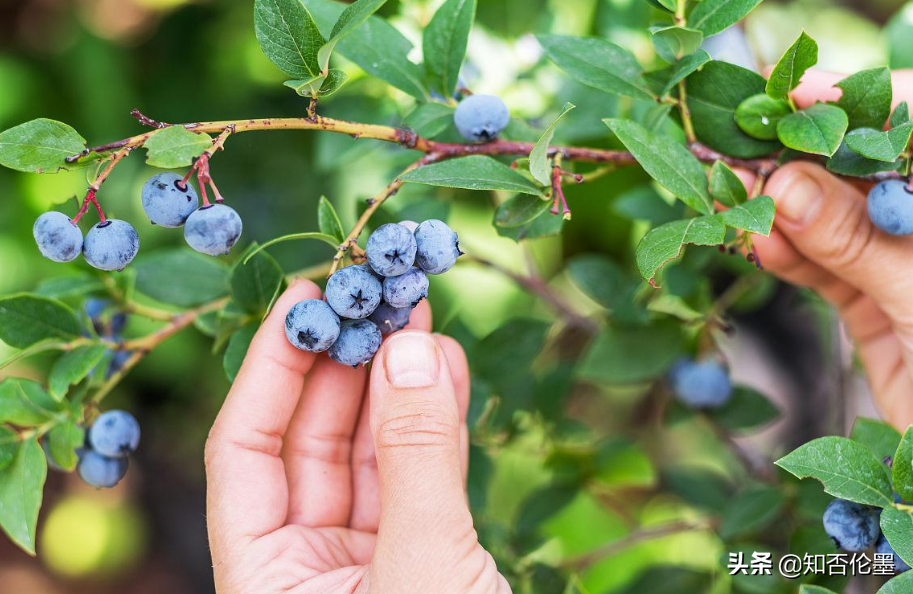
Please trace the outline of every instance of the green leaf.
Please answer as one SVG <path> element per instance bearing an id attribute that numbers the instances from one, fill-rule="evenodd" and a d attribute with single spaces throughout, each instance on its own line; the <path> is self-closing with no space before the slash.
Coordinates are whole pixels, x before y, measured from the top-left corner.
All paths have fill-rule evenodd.
<path id="1" fill-rule="evenodd" d="M 98 277 L 84 273 L 73 275 L 46 279 L 40 282 L 36 289 L 35 293 L 40 296 L 57 299 L 62 299 L 81 296 L 90 293 L 104 290 L 104 284 Z"/>
<path id="2" fill-rule="evenodd" d="M 452 123 L 454 110 L 451 106 L 435 102 L 419 104 L 404 120 L 404 124 L 413 130 L 421 136 L 427 138 L 432 138 L 444 132 Z"/>
<path id="3" fill-rule="evenodd" d="M 901 160 L 890 163 L 868 159 L 852 151 L 844 141 L 833 156 L 828 161 L 826 166 L 829 171 L 841 175 L 863 177 L 881 172 L 892 171 L 898 170 L 902 164 Z"/>
<path id="4" fill-rule="evenodd" d="M 260 315 L 265 314 L 280 290 L 284 280 L 284 274 L 278 263 L 266 251 L 259 251 L 249 258 L 243 257 L 236 261 L 231 270 L 230 279 L 231 295 L 237 305 L 249 312 Z M 253 243 L 247 251 L 252 252 L 257 250 L 257 245 Z"/>
<path id="5" fill-rule="evenodd" d="M 913 517 L 909 512 L 900 510 L 893 507 L 886 507 L 881 514 L 880 523 L 883 534 L 897 555 L 908 564 L 913 563 Z"/>
<path id="6" fill-rule="evenodd" d="M 667 68 L 647 73 L 645 77 L 652 90 L 660 97 L 666 97 L 678 83 L 685 79 L 712 59 L 706 51 L 700 49 L 695 52 L 684 57 Z"/>
<path id="7" fill-rule="evenodd" d="M 551 323 L 541 320 L 521 317 L 511 319 L 501 325 L 480 341 L 468 355 L 472 369 L 480 377 L 498 385 L 503 385 L 525 375 L 544 345 Z"/>
<path id="8" fill-rule="evenodd" d="M 745 159 L 766 156 L 781 147 L 777 142 L 759 140 L 744 133 L 736 122 L 735 115 L 738 108 L 749 97 L 764 93 L 766 82 L 764 78 L 752 71 L 722 61 L 712 61 L 705 64 L 702 69 L 688 77 L 688 106 L 691 113 L 696 135 L 702 143 L 726 155 Z"/>
<path id="9" fill-rule="evenodd" d="M 625 49 L 601 38 L 587 37 L 589 38 L 552 35 L 538 35 L 537 38 L 549 58 L 559 67 L 579 82 L 611 94 L 649 100 L 655 99 L 643 79 L 642 68 L 633 55 Z"/>
<path id="10" fill-rule="evenodd" d="M 907 149 L 913 129 L 913 122 L 909 122 L 887 131 L 883 131 L 867 128 L 861 128 L 854 130 L 847 134 L 845 140 L 849 149 L 867 158 L 890 163 L 894 163 L 903 151 Z"/>
<path id="11" fill-rule="evenodd" d="M 54 426 L 47 435 L 47 452 L 51 459 L 57 466 L 66 471 L 71 471 L 75 469 L 78 462 L 77 450 L 83 446 L 85 441 L 85 431 L 72 418 Z"/>
<path id="12" fill-rule="evenodd" d="M 36 525 L 42 501 L 47 468 L 44 452 L 35 438 L 22 442 L 13 460 L 8 467 L 0 471 L 0 525 L 13 542 L 29 554 L 35 556 Z"/>
<path id="13" fill-rule="evenodd" d="M 722 539 L 728 540 L 738 536 L 755 533 L 767 527 L 778 517 L 786 502 L 786 496 L 778 488 L 762 485 L 758 485 L 747 489 L 732 499 L 723 511 L 719 532 Z"/>
<path id="14" fill-rule="evenodd" d="M 905 501 L 913 501 L 913 425 L 905 433 L 896 450 L 893 456 L 892 470 L 893 486 L 895 492 Z"/>
<path id="15" fill-rule="evenodd" d="M 490 157 L 482 155 L 474 155 L 424 166 L 409 172 L 401 177 L 402 181 L 429 185 L 476 190 L 500 190 L 518 192 L 541 196 L 541 191 L 531 182 L 507 166 Z"/>
<path id="16" fill-rule="evenodd" d="M 741 204 L 722 212 L 717 215 L 729 226 L 765 236 L 769 236 L 775 216 L 775 204 L 772 198 L 768 196 L 758 196 Z"/>
<path id="17" fill-rule="evenodd" d="M 499 236 L 506 237 L 518 242 L 527 239 L 556 236 L 561 234 L 565 221 L 564 217 L 552 215 L 550 212 L 544 212 L 528 224 L 510 228 L 497 226 L 496 225 L 495 229 Z"/>
<path id="18" fill-rule="evenodd" d="M 655 287 L 660 285 L 655 279 L 659 271 L 669 262 L 679 257 L 687 244 L 702 245 L 719 245 L 725 240 L 726 226 L 720 218 L 711 215 L 676 221 L 654 228 L 643 237 L 636 249 L 636 262 L 641 275 Z"/>
<path id="19" fill-rule="evenodd" d="M 100 362 L 107 352 L 107 347 L 100 345 L 87 345 L 75 349 L 64 354 L 56 360 L 50 372 L 48 380 L 49 393 L 55 400 L 60 401 L 64 398 L 70 386 L 81 382 Z"/>
<path id="20" fill-rule="evenodd" d="M 0 423 L 9 423 L 24 427 L 32 427 L 48 421 L 57 412 L 61 410 L 62 405 L 53 399 L 38 383 L 31 380 L 16 378 L 7 378 L 0 383 Z"/>
<path id="21" fill-rule="evenodd" d="M 580 364 L 579 375 L 586 380 L 610 384 L 630 384 L 646 381 L 661 375 L 680 354 L 683 343 L 683 336 L 679 324 L 667 321 L 644 327 L 608 327 L 596 337 Z"/>
<path id="22" fill-rule="evenodd" d="M 283 85 L 294 90 L 299 96 L 306 97 L 315 97 L 319 92 L 320 87 L 323 83 L 325 79 L 321 76 L 317 76 L 303 79 L 286 80 Z"/>
<path id="23" fill-rule="evenodd" d="M 743 431 L 756 429 L 775 421 L 781 414 L 780 409 L 766 397 L 754 389 L 743 386 L 738 386 L 734 389 L 732 398 L 721 408 L 709 410 L 706 413 L 713 421 L 728 431 Z"/>
<path id="24" fill-rule="evenodd" d="M 317 92 L 318 95 L 322 98 L 326 98 L 336 93 L 348 80 L 349 76 L 342 69 L 331 68 L 328 72 Z"/>
<path id="25" fill-rule="evenodd" d="M 167 127 L 155 132 L 144 145 L 148 152 L 146 162 L 150 166 L 168 169 L 184 167 L 191 165 L 194 159 L 198 157 L 211 146 L 212 140 L 210 135 L 192 132 L 179 125 Z"/>
<path id="26" fill-rule="evenodd" d="M 381 7 L 385 4 L 387 0 L 358 0 L 346 7 L 339 17 L 327 42 L 318 51 L 317 59 L 320 70 L 326 71 L 330 57 L 337 43 L 356 29 L 362 24 Z"/>
<path id="27" fill-rule="evenodd" d="M 907 594 L 913 590 L 913 573 L 909 571 L 891 579 L 880 588 L 876 594 Z"/>
<path id="28" fill-rule="evenodd" d="M 847 115 L 841 108 L 831 105 L 819 103 L 808 108 L 785 117 L 778 123 L 777 130 L 779 139 L 787 147 L 802 152 L 822 155 L 830 157 L 839 149 L 848 125 Z"/>
<path id="29" fill-rule="evenodd" d="M 256 35 L 262 51 L 283 73 L 298 79 L 308 79 L 319 76 L 322 70 L 318 62 L 318 51 L 326 43 L 310 12 L 300 0 L 255 0 L 254 9 L 254 23 Z"/>
<path id="30" fill-rule="evenodd" d="M 674 63 L 695 52 L 699 49 L 704 36 L 701 31 L 691 28 L 672 26 L 666 27 L 655 27 L 651 29 L 653 45 L 661 58 L 670 63 Z"/>
<path id="31" fill-rule="evenodd" d="M 779 99 L 774 99 L 765 94 L 759 94 L 748 98 L 739 105 L 735 113 L 735 121 L 741 129 L 752 137 L 762 140 L 777 140 L 777 126 L 782 118 L 792 113 L 790 106 L 786 101 Z"/>
<path id="32" fill-rule="evenodd" d="M 18 434 L 10 429 L 0 426 L 0 470 L 8 467 L 15 457 L 19 444 Z"/>
<path id="33" fill-rule="evenodd" d="M 82 327 L 71 309 L 59 301 L 35 295 L 20 294 L 0 299 L 0 340 L 15 348 L 25 348 L 44 339 L 57 339 L 69 341 L 79 337 L 82 331 Z"/>
<path id="34" fill-rule="evenodd" d="M 646 172 L 674 195 L 690 207 L 702 214 L 713 214 L 714 206 L 707 188 L 708 182 L 703 166 L 686 148 L 669 137 L 652 133 L 633 121 L 613 119 L 605 119 L 605 123 L 632 154 Z"/>
<path id="35" fill-rule="evenodd" d="M 907 101 L 902 101 L 895 109 L 890 118 L 890 128 L 896 128 L 902 126 L 910 121 L 909 107 Z"/>
<path id="36" fill-rule="evenodd" d="M 339 248 L 340 242 L 334 237 L 323 233 L 315 232 L 304 232 L 281 236 L 273 239 L 253 249 L 244 259 L 245 262 L 254 257 L 261 252 L 271 246 L 283 242 L 293 240 L 313 239 L 321 241 L 331 246 L 335 249 Z"/>
<path id="37" fill-rule="evenodd" d="M 719 33 L 736 23 L 749 14 L 763 0 L 704 0 L 697 4 L 689 16 L 688 21 L 689 26 L 702 31 L 706 38 Z"/>
<path id="38" fill-rule="evenodd" d="M 804 585 L 804 584 L 800 586 L 799 594 L 838 594 L 831 590 L 820 586 L 812 585 Z"/>
<path id="39" fill-rule="evenodd" d="M 249 324 L 235 331 L 229 340 L 223 359 L 223 367 L 227 377 L 230 382 L 234 382 L 238 372 L 245 357 L 250 344 L 258 328 L 258 324 Z"/>
<path id="40" fill-rule="evenodd" d="M 743 203 L 748 199 L 748 193 L 742 181 L 728 165 L 722 161 L 716 161 L 711 169 L 709 183 L 709 190 L 712 197 L 722 204 L 729 207 L 733 207 Z"/>
<path id="41" fill-rule="evenodd" d="M 331 236 L 337 239 L 337 244 L 342 243 L 346 235 L 338 215 L 332 204 L 325 196 L 321 196 L 318 203 L 318 226 L 321 233 Z"/>
<path id="42" fill-rule="evenodd" d="M 66 163 L 65 158 L 81 153 L 86 147 L 86 141 L 71 127 L 61 122 L 43 118 L 30 121 L 4 131 L 0 135 L 0 165 L 19 171 L 35 173 L 56 173 L 61 169 L 65 170 L 81 166 Z"/>
<path id="43" fill-rule="evenodd" d="M 891 425 L 882 421 L 862 417 L 858 417 L 855 422 L 849 438 L 864 445 L 880 460 L 894 455 L 902 439 L 901 434 Z"/>
<path id="44" fill-rule="evenodd" d="M 498 227 L 512 228 L 521 226 L 529 223 L 547 211 L 550 205 L 550 201 L 533 196 L 523 194 L 519 194 L 503 202 L 496 210 L 494 216 L 494 222 Z"/>
<path id="45" fill-rule="evenodd" d="M 836 86 L 842 89 L 843 93 L 837 105 L 845 111 L 848 117 L 850 129 L 865 128 L 882 129 L 891 112 L 892 94 L 891 72 L 886 68 L 877 68 L 859 72 L 837 83 Z"/>
<path id="46" fill-rule="evenodd" d="M 548 149 L 553 139 L 555 130 L 558 123 L 567 113 L 576 107 L 572 104 L 566 102 L 561 112 L 545 131 L 536 143 L 529 156 L 529 169 L 534 178 L 543 185 L 549 186 L 551 182 L 551 168 L 549 164 L 548 153 Z"/>
<path id="47" fill-rule="evenodd" d="M 805 72 L 818 62 L 818 46 L 815 40 L 802 31 L 799 37 L 786 51 L 780 59 L 771 73 L 766 86 L 766 94 L 773 99 L 786 99 L 791 91 L 796 88 Z"/>
<path id="48" fill-rule="evenodd" d="M 838 437 L 823 437 L 807 443 L 776 462 L 777 465 L 799 478 L 814 478 L 823 484 L 826 492 L 834 496 L 863 504 L 881 507 L 891 506 L 893 502 L 891 485 L 880 461 L 864 446 L 849 439 Z"/>
<path id="49" fill-rule="evenodd" d="M 461 67 L 466 54 L 468 38 L 476 13 L 476 0 L 448 0 L 442 4 L 424 30 L 423 37 L 423 51 L 426 69 L 433 86 L 442 95 L 446 97 L 453 95 L 457 86 Z"/>
<path id="50" fill-rule="evenodd" d="M 157 251 L 138 257 L 133 264 L 133 268 L 136 272 L 136 290 L 160 302 L 183 307 L 191 307 L 215 300 L 228 294 L 228 267 L 220 261 L 185 248 L 171 248 Z"/>

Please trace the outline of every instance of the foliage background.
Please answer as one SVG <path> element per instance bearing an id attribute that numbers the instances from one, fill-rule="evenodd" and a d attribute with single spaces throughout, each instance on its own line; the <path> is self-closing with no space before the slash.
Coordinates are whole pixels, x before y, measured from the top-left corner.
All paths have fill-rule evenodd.
<path id="1" fill-rule="evenodd" d="M 138 126 L 127 114 L 133 106 L 164 122 L 302 114 L 306 103 L 281 86 L 283 75 L 262 56 L 253 34 L 251 2 L 223 0 L 0 0 L 0 130 L 42 115 L 69 122 L 93 143 L 129 136 Z M 203 593 L 212 589 L 205 533 L 202 446 L 227 387 L 220 355 L 209 354 L 210 340 L 188 330 L 148 357 L 108 401 L 138 414 L 145 439 L 122 488 L 96 493 L 71 475 L 51 473 L 40 527 L 38 560 L 28 558 L 0 538 L 0 593 L 133 592 Z M 660 440 L 623 430 L 638 414 L 639 393 L 590 385 L 566 394 L 562 384 L 540 388 L 544 399 L 567 416 L 565 438 L 572 441 L 579 419 L 588 418 L 597 437 L 628 437 L 599 469 L 597 481 L 544 523 L 545 547 L 538 539 L 526 561 L 552 564 L 626 535 L 628 514 L 647 524 L 696 514 L 680 498 L 656 489 L 678 467 L 700 468 L 733 485 L 744 471 L 706 428 L 687 422 Z M 619 101 L 578 86 L 541 60 L 532 32 L 605 35 L 650 63 L 649 8 L 643 0 L 480 0 L 477 23 L 470 42 L 466 84 L 475 91 L 502 95 L 515 114 L 535 125 L 549 122 L 565 100 L 578 104 L 559 129 L 557 141 L 604 146 L 606 134 L 586 121 L 615 114 Z M 860 399 L 855 379 L 843 377 L 848 356 L 829 312 L 814 299 L 765 280 L 737 322 L 742 331 L 727 349 L 737 377 L 778 398 L 788 418 L 752 442 L 773 456 L 820 434 L 844 434 Z M 361 201 L 381 188 L 406 163 L 399 149 L 331 134 L 287 132 L 239 135 L 212 165 L 220 186 L 244 220 L 246 242 L 316 228 L 316 202 L 322 193 L 333 201 L 349 228 Z M 410 186 L 390 203 L 390 210 L 418 219 L 447 214 L 467 250 L 523 273 L 531 261 L 578 312 L 587 313 L 599 307 L 568 282 L 561 261 L 595 251 L 626 263 L 645 228 L 617 214 L 617 198 L 646 180 L 644 173 L 629 169 L 568 191 L 574 216 L 561 237 L 536 240 L 525 250 L 497 235 L 490 223 L 493 204 L 484 195 Z M 821 44 L 821 68 L 848 73 L 877 65 L 909 66 L 913 53 L 903 51 L 913 35 L 885 35 L 880 26 L 902 6 L 895 0 L 843 2 L 801 1 L 763 4 L 747 21 L 747 33 L 762 63 L 774 62 L 803 27 Z M 548 460 L 535 416 L 521 414 L 504 422 L 520 435 L 492 461 L 475 450 L 473 503 L 483 537 L 499 543 L 499 532 L 532 520 L 523 498 L 562 471 L 553 449 Z M 85 191 L 85 171 L 41 177 L 0 170 L 0 294 L 29 289 L 61 268 L 39 257 L 31 237 L 32 221 L 42 212 Z M 497 272 L 466 265 L 435 281 L 432 289 L 437 327 L 455 334 L 469 347 L 519 313 L 550 317 L 549 310 Z M 641 571 L 655 564 L 715 568 L 723 548 L 711 532 L 694 531 L 639 543 L 588 568 L 581 576 L 591 592 L 622 592 L 635 587 Z M 410 102 L 376 80 L 358 77 L 357 68 L 342 64 L 357 79 L 320 108 L 324 115 L 399 125 Z M 136 222 L 144 252 L 181 243 L 180 234 L 143 224 L 138 191 L 149 172 L 138 157 L 123 163 L 101 193 L 108 214 Z M 382 13 L 419 46 L 421 26 L 432 16 L 437 0 L 391 2 Z M 287 271 L 326 261 L 332 249 L 311 242 L 281 244 L 271 251 Z M 722 256 L 712 263 L 711 285 L 723 287 L 736 264 Z M 6 371 L 11 375 L 40 378 L 49 361 L 36 358 Z M 520 393 L 510 409 L 533 408 Z M 912 6 L 895 23 L 913 22 Z M 484 402 L 485 386 L 476 388 L 477 402 Z"/>

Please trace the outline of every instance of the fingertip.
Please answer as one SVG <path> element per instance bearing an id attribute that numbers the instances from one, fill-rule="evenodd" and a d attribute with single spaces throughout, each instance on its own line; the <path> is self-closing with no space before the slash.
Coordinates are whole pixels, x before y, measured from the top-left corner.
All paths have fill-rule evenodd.
<path id="1" fill-rule="evenodd" d="M 426 332 L 430 332 L 432 327 L 432 313 L 430 305 L 427 299 L 423 299 L 411 312 L 409 323 L 404 328 L 404 330 L 418 330 Z"/>
<path id="2" fill-rule="evenodd" d="M 805 73 L 798 87 L 793 91 L 792 96 L 797 105 L 801 108 L 807 107 L 819 102 L 828 102 L 840 100 L 843 91 L 834 85 L 845 77 L 845 75 L 819 70 L 812 69 Z"/>
<path id="3" fill-rule="evenodd" d="M 440 334 L 434 334 L 446 358 L 449 367 L 460 412 L 461 419 L 465 419 L 468 411 L 470 396 L 470 376 L 468 360 L 464 350 L 460 343 L 452 337 Z"/>

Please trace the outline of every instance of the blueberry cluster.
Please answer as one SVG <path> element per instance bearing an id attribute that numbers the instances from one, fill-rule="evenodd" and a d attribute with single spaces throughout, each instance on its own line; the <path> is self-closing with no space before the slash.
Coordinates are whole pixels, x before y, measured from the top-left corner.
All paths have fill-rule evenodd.
<path id="1" fill-rule="evenodd" d="M 829 504 L 824 513 L 823 518 L 824 529 L 838 548 L 850 552 L 862 552 L 874 547 L 877 554 L 892 555 L 895 572 L 900 573 L 908 571 L 911 567 L 897 555 L 893 548 L 881 532 L 879 524 L 881 510 L 876 508 L 841 499 L 835 499 Z"/>
<path id="2" fill-rule="evenodd" d="M 118 484 L 126 474 L 128 466 L 128 456 L 137 450 L 140 439 L 140 428 L 136 419 L 129 413 L 119 410 L 113 410 L 102 413 L 88 429 L 85 446 L 79 453 L 78 474 L 88 484 L 98 488 L 111 488 Z"/>
<path id="3" fill-rule="evenodd" d="M 690 359 L 681 359 L 673 365 L 669 373 L 669 381 L 673 392 L 680 402 L 691 408 L 704 409 L 712 409 L 724 406 L 732 397 L 733 387 L 728 371 L 724 367 L 714 360 L 697 361 Z"/>
<path id="4" fill-rule="evenodd" d="M 243 223 L 236 211 L 223 203 L 205 204 L 200 208 L 196 191 L 177 174 L 166 172 L 154 175 L 144 185 L 141 195 L 142 206 L 152 224 L 171 228 L 184 227 L 185 240 L 196 251 L 214 256 L 227 254 L 240 237 Z M 51 211 L 40 215 L 33 227 L 34 238 L 43 256 L 56 262 L 71 262 L 81 253 L 89 264 L 98 269 L 108 271 L 123 270 L 139 252 L 139 235 L 130 223 L 117 219 L 107 218 L 93 226 L 84 238 L 76 221 L 59 212 Z"/>
<path id="5" fill-rule="evenodd" d="M 368 239 L 365 252 L 367 263 L 349 266 L 336 272 L 328 279 L 325 292 L 325 301 L 316 299 L 302 301 L 294 305 L 287 314 L 285 325 L 287 340 L 298 349 L 315 353 L 327 351 L 330 357 L 340 363 L 355 367 L 371 360 L 379 348 L 384 335 L 400 330 L 408 323 L 412 309 L 428 295 L 428 274 L 442 274 L 450 269 L 461 254 L 456 233 L 441 220 L 429 220 L 417 225 L 409 221 L 397 224 L 385 224 L 376 229 Z"/>

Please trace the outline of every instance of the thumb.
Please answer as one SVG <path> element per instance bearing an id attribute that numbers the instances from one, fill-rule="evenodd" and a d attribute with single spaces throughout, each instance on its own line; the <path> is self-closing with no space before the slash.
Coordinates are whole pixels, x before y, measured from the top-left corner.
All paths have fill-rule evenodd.
<path id="1" fill-rule="evenodd" d="M 913 288 L 913 275 L 902 273 L 909 269 L 913 252 L 913 239 L 888 235 L 874 226 L 868 216 L 865 195 L 854 186 L 832 175 L 819 166 L 807 163 L 794 163 L 782 168 L 773 175 L 765 190 L 776 201 L 776 227 L 803 256 L 842 280 L 871 296 L 892 319 L 905 319 L 909 308 L 907 298 Z"/>
<path id="2" fill-rule="evenodd" d="M 384 343 L 372 369 L 370 384 L 371 423 L 374 439 L 380 486 L 381 514 L 371 580 L 377 591 L 431 591 L 455 578 L 447 573 L 456 570 L 455 556 L 459 550 L 470 550 L 477 542 L 468 508 L 461 471 L 459 410 L 446 357 L 433 335 L 420 331 L 404 331 L 393 335 Z"/>

